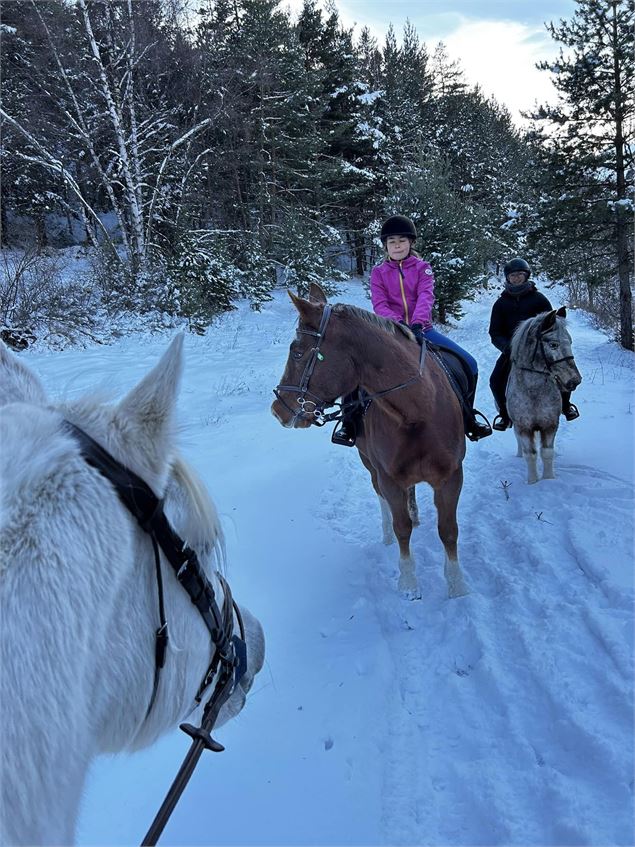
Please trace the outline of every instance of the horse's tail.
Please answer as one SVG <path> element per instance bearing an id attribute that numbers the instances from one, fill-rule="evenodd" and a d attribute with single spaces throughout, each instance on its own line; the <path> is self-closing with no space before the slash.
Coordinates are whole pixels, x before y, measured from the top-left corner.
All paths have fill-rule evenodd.
<path id="1" fill-rule="evenodd" d="M 225 572 L 226 551 L 224 534 L 217 510 L 202 480 L 180 456 L 176 455 L 172 461 L 171 481 L 179 488 L 182 496 L 189 500 L 189 507 L 184 512 L 186 523 L 182 531 L 183 538 L 189 546 L 198 551 L 205 550 L 215 558 L 217 567 L 221 572 Z"/>

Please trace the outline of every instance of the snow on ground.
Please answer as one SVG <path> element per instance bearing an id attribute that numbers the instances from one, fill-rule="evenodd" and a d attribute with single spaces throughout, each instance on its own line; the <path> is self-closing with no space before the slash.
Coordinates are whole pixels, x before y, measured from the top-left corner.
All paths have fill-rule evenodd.
<path id="1" fill-rule="evenodd" d="M 205 754 L 162 839 L 162 844 L 285 845 L 633 845 L 633 464 L 634 356 L 606 339 L 583 313 L 570 312 L 570 328 L 583 383 L 574 396 L 582 418 L 561 427 L 556 440 L 556 480 L 526 486 L 526 468 L 510 431 L 469 446 L 459 513 L 461 560 L 473 593 L 448 602 L 430 490 L 417 488 L 422 521 L 412 538 L 424 599 L 409 603 L 396 592 L 397 548 L 382 546 L 379 506 L 356 451 L 330 445 L 329 430 L 288 431 L 270 415 L 271 390 L 281 377 L 296 315 L 284 292 L 256 314 L 245 305 L 217 321 L 205 337 L 189 336 L 186 342 L 186 370 L 179 408 L 184 453 L 207 481 L 225 522 L 233 593 L 262 619 L 267 637 L 267 663 L 240 718 L 217 732 L 227 749 L 222 755 Z M 87 789 L 78 834 L 82 845 L 138 844 L 190 744 L 178 730 L 146 752 L 97 761 Z M 54 394 L 76 395 L 96 386 L 122 394 L 154 364 L 167 345 L 167 335 L 127 337 L 112 346 L 25 355 Z M 486 381 L 496 356 L 486 333 L 494 290 L 466 306 L 466 315 L 449 333 L 478 358 L 483 375 L 476 403 L 490 418 L 494 412 Z M 368 307 L 361 285 L 350 284 L 339 299 Z"/>

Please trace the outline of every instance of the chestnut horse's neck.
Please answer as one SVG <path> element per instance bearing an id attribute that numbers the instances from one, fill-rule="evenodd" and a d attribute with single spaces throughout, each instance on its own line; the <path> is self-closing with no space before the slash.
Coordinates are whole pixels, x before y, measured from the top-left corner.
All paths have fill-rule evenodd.
<path id="1" fill-rule="evenodd" d="M 412 423 L 423 420 L 430 415 L 430 397 L 435 390 L 431 373 L 434 367 L 432 360 L 427 357 L 420 371 L 420 347 L 397 326 L 393 327 L 391 322 L 351 308 L 347 317 L 350 321 L 350 339 L 352 346 L 352 357 L 358 372 L 359 385 L 370 394 L 377 394 L 392 388 L 396 389 L 374 401 L 389 413 L 398 416 L 403 422 Z M 396 387 L 414 380 L 402 388 Z"/>

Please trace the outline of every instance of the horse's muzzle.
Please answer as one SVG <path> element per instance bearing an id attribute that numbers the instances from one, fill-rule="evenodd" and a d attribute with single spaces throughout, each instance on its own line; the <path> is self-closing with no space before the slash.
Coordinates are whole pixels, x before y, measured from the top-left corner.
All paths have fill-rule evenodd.
<path id="1" fill-rule="evenodd" d="M 286 428 L 307 428 L 311 426 L 314 421 L 314 416 L 303 413 L 300 409 L 296 414 L 289 410 L 283 403 L 276 399 L 271 406 L 271 411 L 274 417 Z"/>

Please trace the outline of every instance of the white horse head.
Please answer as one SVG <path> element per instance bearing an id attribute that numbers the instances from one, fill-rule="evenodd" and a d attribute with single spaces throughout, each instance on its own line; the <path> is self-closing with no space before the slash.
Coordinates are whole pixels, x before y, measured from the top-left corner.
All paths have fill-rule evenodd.
<path id="1" fill-rule="evenodd" d="M 154 685 L 155 633 L 160 623 L 153 545 L 120 500 L 112 484 L 86 462 L 64 419 L 81 428 L 121 463 L 141 477 L 164 502 L 165 513 L 177 533 L 194 550 L 220 601 L 224 593 L 214 572 L 223 559 L 223 536 L 216 512 L 204 488 L 174 450 L 174 410 L 183 363 L 183 336 L 177 336 L 154 369 L 116 406 L 86 400 L 66 405 L 49 404 L 39 379 L 0 342 L 0 620 L 3 628 L 0 644 L 2 743 L 0 747 L 0 844 L 70 844 L 73 840 L 81 793 L 90 761 L 99 753 L 144 747 L 187 716 L 196 723 L 201 709 L 192 714 L 195 694 L 208 668 L 214 650 L 206 625 L 164 559 L 162 566 L 170 640 L 155 699 L 147 715 Z M 258 621 L 242 608 L 247 644 L 247 672 L 221 711 L 218 725 L 237 714 L 264 659 L 264 638 Z"/>

